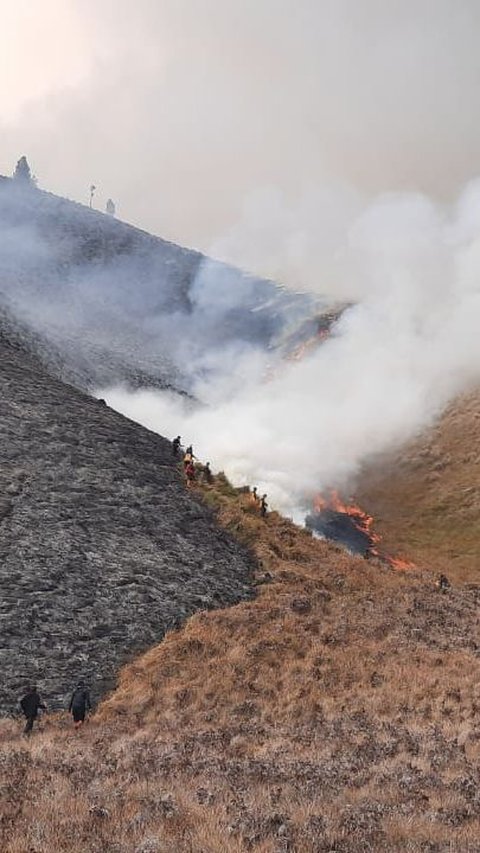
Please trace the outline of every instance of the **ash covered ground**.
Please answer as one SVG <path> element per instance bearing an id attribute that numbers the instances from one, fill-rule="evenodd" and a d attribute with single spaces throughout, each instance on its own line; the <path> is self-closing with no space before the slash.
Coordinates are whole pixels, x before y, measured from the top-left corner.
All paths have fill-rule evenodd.
<path id="1" fill-rule="evenodd" d="M 82 675 L 91 681 L 96 699 L 113 684 L 119 666 L 138 652 L 160 641 L 166 630 L 196 611 L 231 604 L 249 597 L 252 562 L 248 552 L 217 526 L 210 511 L 186 491 L 168 441 L 119 415 L 92 398 L 47 375 L 21 348 L 0 341 L 0 418 L 1 432 L 0 505 L 0 605 L 1 663 L 0 710 L 11 712 L 28 681 L 40 681 L 52 707 L 63 706 L 72 682 Z"/>

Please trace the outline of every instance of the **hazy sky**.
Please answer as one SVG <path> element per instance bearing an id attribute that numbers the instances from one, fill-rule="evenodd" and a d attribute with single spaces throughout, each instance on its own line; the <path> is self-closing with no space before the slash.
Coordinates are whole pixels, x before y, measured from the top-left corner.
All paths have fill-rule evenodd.
<path id="1" fill-rule="evenodd" d="M 447 197 L 480 171 L 480 124 L 477 107 L 480 90 L 480 0 L 0 0 L 0 173 L 10 173 L 19 156 L 26 153 L 42 187 L 84 201 L 92 182 L 98 186 L 98 207 L 111 195 L 121 217 L 171 239 L 232 257 L 235 261 L 293 281 L 304 274 L 297 258 L 309 256 L 308 244 L 320 239 L 326 222 L 331 223 L 329 199 L 341 193 L 355 207 L 355 194 L 411 189 Z M 267 248 L 255 254 L 256 241 Z"/>

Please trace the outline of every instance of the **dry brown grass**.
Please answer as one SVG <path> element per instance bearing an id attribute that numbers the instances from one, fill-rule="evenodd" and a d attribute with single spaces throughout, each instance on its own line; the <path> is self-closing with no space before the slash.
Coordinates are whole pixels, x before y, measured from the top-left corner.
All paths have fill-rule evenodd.
<path id="1" fill-rule="evenodd" d="M 358 493 L 358 500 L 376 517 L 376 528 L 382 535 L 386 551 L 405 553 L 420 566 L 429 566 L 446 573 L 457 581 L 480 581 L 480 392 L 457 399 L 447 410 L 436 426 L 399 452 L 374 464 L 362 477 L 362 487 Z"/>
<path id="2" fill-rule="evenodd" d="M 8 853 L 48 853 L 52 851 L 128 853 L 214 853 L 253 850 L 259 853 L 384 850 L 476 850 L 480 819 L 477 767 L 480 749 L 476 723 L 480 700 L 478 592 L 464 588 L 440 596 L 429 573 L 398 573 L 377 562 L 353 558 L 317 540 L 273 512 L 264 522 L 253 512 L 247 500 L 221 480 L 214 489 L 201 489 L 206 500 L 216 507 L 222 524 L 254 549 L 259 561 L 257 599 L 223 611 L 201 612 L 120 673 L 118 689 L 102 704 L 89 726 L 76 735 L 62 718 L 45 720 L 43 731 L 25 742 L 12 720 L 0 725 L 1 798 L 0 848 Z"/>

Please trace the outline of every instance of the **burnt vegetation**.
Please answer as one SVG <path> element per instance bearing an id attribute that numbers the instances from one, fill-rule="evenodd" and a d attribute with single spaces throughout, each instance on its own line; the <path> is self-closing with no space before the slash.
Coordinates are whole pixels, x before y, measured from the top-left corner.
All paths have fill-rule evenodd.
<path id="1" fill-rule="evenodd" d="M 120 663 L 160 640 L 170 625 L 180 623 L 193 611 L 233 603 L 250 595 L 251 556 L 215 524 L 209 509 L 186 491 L 168 441 L 131 422 L 98 401 L 46 375 L 20 348 L 0 342 L 0 411 L 2 455 L 0 474 L 0 606 L 1 660 L 0 709 L 12 712 L 26 683 L 42 680 L 52 708 L 64 706 L 72 681 L 82 675 L 89 678 L 98 699 L 113 683 Z"/>

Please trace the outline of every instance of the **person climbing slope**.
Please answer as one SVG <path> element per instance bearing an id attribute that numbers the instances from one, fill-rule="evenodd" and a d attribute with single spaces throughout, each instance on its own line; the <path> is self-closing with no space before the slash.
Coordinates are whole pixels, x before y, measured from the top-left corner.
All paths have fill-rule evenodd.
<path id="1" fill-rule="evenodd" d="M 267 513 L 268 505 L 268 504 L 266 500 L 267 496 L 268 495 L 264 494 L 261 499 L 260 504 L 260 512 L 262 517 L 265 517 Z"/>
<path id="2" fill-rule="evenodd" d="M 87 712 L 91 710 L 91 706 L 90 693 L 83 680 L 79 680 L 77 687 L 73 691 L 69 706 L 69 711 L 72 715 L 75 728 L 80 728 L 84 723 Z"/>
<path id="3" fill-rule="evenodd" d="M 259 503 L 259 498 L 257 492 L 257 488 L 255 485 L 252 490 L 250 497 L 250 501 L 252 505 L 256 508 L 258 507 Z"/>
<path id="4" fill-rule="evenodd" d="M 185 466 L 185 473 L 187 481 L 187 486 L 191 486 L 195 483 L 196 477 L 196 473 L 194 464 L 191 459 Z"/>
<path id="5" fill-rule="evenodd" d="M 181 438 L 182 437 L 178 436 L 172 441 L 172 448 L 173 456 L 177 458 L 181 445 Z"/>
<path id="6" fill-rule="evenodd" d="M 26 720 L 26 724 L 24 730 L 24 734 L 29 735 L 32 731 L 35 720 L 37 718 L 39 709 L 46 710 L 46 705 L 42 702 L 36 686 L 32 686 L 22 698 L 19 703 Z"/>
<path id="7" fill-rule="evenodd" d="M 192 445 L 190 445 L 186 448 L 183 459 L 184 468 L 186 469 L 189 464 L 193 462 L 195 458 L 193 453 L 193 449 Z"/>

